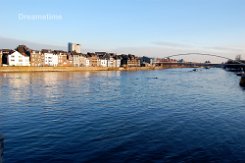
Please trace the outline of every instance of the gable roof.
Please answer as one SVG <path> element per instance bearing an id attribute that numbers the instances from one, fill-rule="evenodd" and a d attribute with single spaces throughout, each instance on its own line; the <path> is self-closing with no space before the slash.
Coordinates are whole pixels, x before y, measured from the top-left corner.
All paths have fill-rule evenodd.
<path id="1" fill-rule="evenodd" d="M 24 55 L 21 53 L 17 51 L 13 51 L 13 52 L 9 54 L 11 55 L 15 54 L 13 55 L 19 55 L 27 57 L 30 57 L 26 55 Z"/>

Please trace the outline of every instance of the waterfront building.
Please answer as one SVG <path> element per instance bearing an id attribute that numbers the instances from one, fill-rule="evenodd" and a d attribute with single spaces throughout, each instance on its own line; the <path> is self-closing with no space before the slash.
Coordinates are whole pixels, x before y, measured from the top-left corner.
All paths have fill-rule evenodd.
<path id="1" fill-rule="evenodd" d="M 80 67 L 81 63 L 80 62 L 80 55 L 79 54 L 76 54 L 72 55 L 73 62 L 73 66 L 76 67 Z"/>
<path id="2" fill-rule="evenodd" d="M 135 56 L 136 55 L 127 54 L 129 55 L 122 54 L 121 57 L 122 57 L 121 64 L 122 66 L 127 67 L 140 67 L 140 58 Z"/>
<path id="3" fill-rule="evenodd" d="M 87 55 L 83 54 L 81 54 L 79 60 L 80 58 L 80 66 L 83 67 L 89 67 L 90 65 L 90 61 Z"/>
<path id="4" fill-rule="evenodd" d="M 147 66 L 145 67 L 149 66 L 152 66 L 153 64 L 153 59 L 145 56 L 144 55 L 141 59 L 141 66 Z"/>
<path id="5" fill-rule="evenodd" d="M 41 67 L 45 65 L 45 57 L 43 53 L 40 52 L 42 51 L 31 50 L 30 53 L 30 62 L 31 66 L 37 67 Z"/>
<path id="6" fill-rule="evenodd" d="M 45 67 L 46 66 L 58 66 L 58 55 L 53 53 L 53 52 L 54 51 L 50 50 L 43 49 L 42 52 L 44 55 L 45 60 L 44 58 Z"/>
<path id="7" fill-rule="evenodd" d="M 114 53 L 109 53 L 108 57 L 109 55 L 108 60 L 108 67 L 120 67 L 121 65 L 121 57 L 117 55 Z"/>
<path id="8" fill-rule="evenodd" d="M 92 67 L 96 67 L 100 66 L 100 61 L 99 63 L 100 60 L 97 54 L 95 53 L 87 53 L 88 59 L 89 57 L 90 66 Z"/>
<path id="9" fill-rule="evenodd" d="M 95 54 L 96 54 L 98 58 L 98 63 L 99 61 L 98 66 L 103 67 L 108 67 L 108 60 L 106 56 L 108 54 L 105 52 L 95 52 Z"/>
<path id="10" fill-rule="evenodd" d="M 18 52 L 19 51 L 14 51 L 14 52 L 8 55 L 8 65 L 11 66 L 30 66 L 30 57 L 26 55 L 24 55 Z"/>
<path id="11" fill-rule="evenodd" d="M 66 51 L 58 50 L 54 50 L 53 53 L 57 55 L 58 59 L 58 66 L 62 67 L 66 67 L 67 65 L 67 67 L 71 66 L 71 65 L 68 59 L 68 53 Z"/>
<path id="12" fill-rule="evenodd" d="M 108 59 L 107 57 L 108 61 L 108 67 L 116 67 L 116 62 L 114 56 L 115 58 L 115 54 L 111 53 L 109 54 L 108 55 Z"/>
<path id="13" fill-rule="evenodd" d="M 69 43 L 69 48 L 71 52 L 69 52 L 61 50 L 56 50 L 42 49 L 41 51 L 33 50 L 29 49 L 27 46 L 23 45 L 19 45 L 16 49 L 20 54 L 27 57 L 28 56 L 30 60 L 29 59 L 30 66 L 38 67 L 47 66 L 56 66 L 67 67 L 71 66 L 78 67 L 119 67 L 123 66 L 130 67 L 140 67 L 142 63 L 143 62 L 147 62 L 146 59 L 144 60 L 134 55 L 128 54 L 130 55 L 118 55 L 115 53 L 99 52 L 83 54 L 75 52 L 80 50 L 75 48 L 77 47 L 73 47 L 74 43 Z M 5 64 L 8 65 L 9 63 L 8 56 L 14 52 L 16 52 L 12 50 L 6 49 L 0 51 L 0 66 Z"/>
<path id="14" fill-rule="evenodd" d="M 81 45 L 76 43 L 73 43 L 69 42 L 68 45 L 68 52 L 72 52 L 81 53 Z"/>
<path id="15" fill-rule="evenodd" d="M 67 55 L 63 54 L 58 54 L 58 66 L 64 67 L 68 66 L 67 67 L 71 66 L 71 65 L 68 59 L 67 60 Z"/>
<path id="16" fill-rule="evenodd" d="M 85 54 L 73 52 L 71 52 L 68 56 L 68 58 L 71 62 L 74 67 L 90 67 L 90 61 L 89 57 L 91 56 Z"/>
<path id="17" fill-rule="evenodd" d="M 117 55 L 115 57 L 114 55 L 115 67 L 121 67 L 121 57 Z"/>
<path id="18" fill-rule="evenodd" d="M 140 67 L 141 66 L 140 63 L 140 58 L 135 56 L 136 55 L 129 55 L 128 63 L 128 67 Z"/>
<path id="19" fill-rule="evenodd" d="M 72 53 L 69 53 L 69 51 L 67 57 L 69 64 L 69 65 L 73 66 L 73 57 Z"/>
<path id="20" fill-rule="evenodd" d="M 1 49 L 2 57 L 2 61 L 1 59 L 3 67 L 4 65 L 8 65 L 8 55 L 12 54 L 14 51 L 15 50 L 9 49 Z"/>
<path id="21" fill-rule="evenodd" d="M 99 66 L 104 67 L 120 67 L 121 65 L 121 60 L 120 56 L 117 55 L 113 53 L 97 52 L 96 53 L 99 57 Z"/>
<path id="22" fill-rule="evenodd" d="M 99 59 L 100 64 L 99 62 L 100 65 L 98 66 L 104 67 L 108 67 L 108 60 L 106 56 L 106 53 L 104 56 L 100 56 Z"/>

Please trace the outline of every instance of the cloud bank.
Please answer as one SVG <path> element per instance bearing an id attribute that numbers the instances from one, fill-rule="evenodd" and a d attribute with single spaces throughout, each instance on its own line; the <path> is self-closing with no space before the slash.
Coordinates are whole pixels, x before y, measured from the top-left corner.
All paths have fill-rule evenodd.
<path id="1" fill-rule="evenodd" d="M 26 45 L 30 48 L 34 50 L 48 49 L 65 50 L 66 50 L 66 47 L 65 46 L 49 45 L 40 43 L 30 42 L 32 41 L 19 40 L 10 38 L 0 37 L 0 49 L 4 48 L 9 49 L 14 49 L 19 45 Z"/>

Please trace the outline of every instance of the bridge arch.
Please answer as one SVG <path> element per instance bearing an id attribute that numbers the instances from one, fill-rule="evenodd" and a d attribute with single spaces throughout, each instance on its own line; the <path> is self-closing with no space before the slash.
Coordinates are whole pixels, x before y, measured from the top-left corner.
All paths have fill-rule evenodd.
<path id="1" fill-rule="evenodd" d="M 245 63 L 243 63 L 239 61 L 229 58 L 217 55 L 210 54 L 200 53 L 184 53 L 186 54 L 181 54 L 171 55 L 163 58 L 167 58 L 165 59 L 179 56 L 186 56 L 193 55 L 206 56 L 210 56 L 224 59 L 231 60 L 244 66 L 245 66 Z"/>

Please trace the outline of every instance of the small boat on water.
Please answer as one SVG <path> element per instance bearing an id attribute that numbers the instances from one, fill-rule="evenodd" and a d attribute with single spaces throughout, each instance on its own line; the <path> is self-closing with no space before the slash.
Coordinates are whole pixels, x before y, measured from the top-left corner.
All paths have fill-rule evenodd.
<path id="1" fill-rule="evenodd" d="M 241 69 L 241 71 L 235 74 L 238 76 L 243 76 L 241 75 L 245 74 L 243 69 Z"/>
<path id="2" fill-rule="evenodd" d="M 243 72 L 239 72 L 235 74 L 238 76 L 241 76 L 245 73 Z"/>
<path id="3" fill-rule="evenodd" d="M 195 68 L 194 68 L 188 72 L 196 72 L 201 71 L 201 69 Z"/>
<path id="4" fill-rule="evenodd" d="M 204 69 L 210 69 L 210 67 L 209 66 L 205 66 Z"/>

